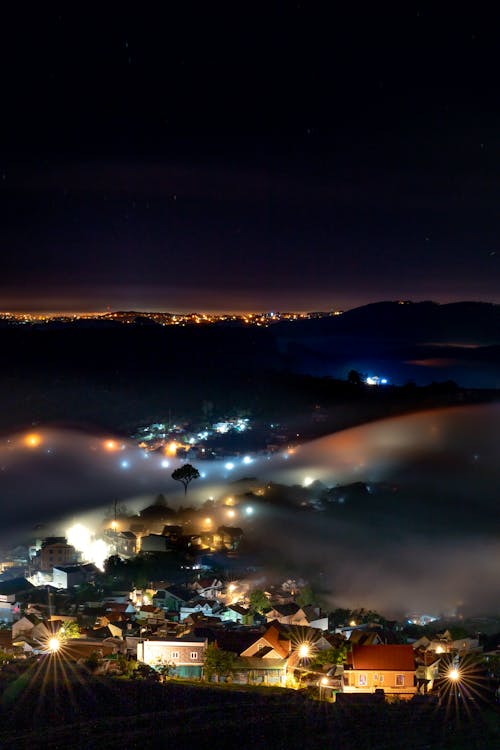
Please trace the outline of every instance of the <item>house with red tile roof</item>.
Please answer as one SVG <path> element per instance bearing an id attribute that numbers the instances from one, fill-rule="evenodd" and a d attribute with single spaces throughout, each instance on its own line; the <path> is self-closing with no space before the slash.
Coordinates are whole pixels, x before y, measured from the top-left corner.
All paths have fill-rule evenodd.
<path id="1" fill-rule="evenodd" d="M 343 693 L 373 693 L 377 690 L 383 690 L 386 695 L 397 695 L 404 699 L 409 699 L 416 693 L 415 678 L 415 662 L 413 649 L 411 645 L 354 645 L 348 656 L 348 661 L 344 669 L 343 682 Z"/>

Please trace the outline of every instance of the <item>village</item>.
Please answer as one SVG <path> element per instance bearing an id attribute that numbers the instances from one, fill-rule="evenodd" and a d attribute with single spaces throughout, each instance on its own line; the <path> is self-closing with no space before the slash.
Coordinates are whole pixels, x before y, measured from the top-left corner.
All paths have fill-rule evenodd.
<path id="1" fill-rule="evenodd" d="M 409 615 L 404 621 L 388 620 L 381 614 L 363 609 L 327 609 L 324 595 L 319 594 L 302 578 L 271 579 L 255 558 L 245 550 L 244 529 L 216 522 L 238 507 L 238 501 L 212 506 L 212 518 L 205 509 L 170 509 L 161 498 L 132 518 L 116 513 L 105 521 L 103 534 L 109 554 L 102 571 L 63 537 L 46 537 L 29 549 L 27 560 L 3 560 L 0 578 L 0 648 L 2 665 L 56 659 L 86 666 L 93 674 L 159 681 L 179 680 L 308 691 L 312 697 L 329 702 L 356 700 L 439 700 L 452 689 L 472 700 L 498 700 L 500 642 L 493 617 L 466 627 L 459 616 L 446 622 L 427 614 Z"/>

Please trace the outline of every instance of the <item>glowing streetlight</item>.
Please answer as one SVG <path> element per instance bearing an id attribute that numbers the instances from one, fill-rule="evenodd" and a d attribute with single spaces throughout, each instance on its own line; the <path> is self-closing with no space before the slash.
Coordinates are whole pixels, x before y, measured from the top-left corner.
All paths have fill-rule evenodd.
<path id="1" fill-rule="evenodd" d="M 306 659 L 309 657 L 310 653 L 310 647 L 308 643 L 303 643 L 299 646 L 298 650 L 298 654 L 300 659 Z"/>
<path id="2" fill-rule="evenodd" d="M 227 512 L 227 516 L 230 518 L 234 518 L 235 516 L 235 511 L 233 509 L 229 509 Z"/>
<path id="3" fill-rule="evenodd" d="M 175 457 L 177 452 L 178 446 L 176 442 L 172 441 L 166 446 L 165 450 L 165 454 L 169 456 Z"/>
<path id="4" fill-rule="evenodd" d="M 459 670 L 455 667 L 450 670 L 448 675 L 450 679 L 454 682 L 457 682 L 460 678 L 460 674 Z"/>
<path id="5" fill-rule="evenodd" d="M 118 524 L 116 520 L 113 520 L 111 523 L 111 528 L 115 533 L 118 527 Z"/>
<path id="6" fill-rule="evenodd" d="M 61 646 L 61 642 L 59 638 L 55 637 L 53 637 L 49 639 L 48 644 L 48 649 L 50 653 L 55 653 L 59 650 Z"/>
<path id="7" fill-rule="evenodd" d="M 321 677 L 321 685 L 323 686 L 327 686 L 329 683 L 329 679 L 327 677 L 323 677 L 322 679 Z"/>
<path id="8" fill-rule="evenodd" d="M 116 451 L 118 448 L 118 446 L 115 440 L 110 439 L 105 441 L 104 444 L 105 449 L 110 452 Z"/>

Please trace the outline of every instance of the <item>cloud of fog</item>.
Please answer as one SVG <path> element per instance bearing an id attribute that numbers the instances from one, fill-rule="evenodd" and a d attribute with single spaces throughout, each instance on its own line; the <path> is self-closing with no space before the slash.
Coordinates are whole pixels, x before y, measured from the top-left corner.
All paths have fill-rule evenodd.
<path id="1" fill-rule="evenodd" d="M 292 565 L 329 593 L 332 604 L 375 607 L 384 611 L 451 611 L 460 601 L 478 609 L 494 609 L 500 592 L 500 554 L 498 532 L 498 504 L 500 436 L 500 405 L 490 405 L 437 410 L 379 421 L 322 438 L 298 447 L 294 453 L 255 457 L 249 466 L 234 458 L 232 470 L 222 461 L 195 461 L 203 476 L 189 488 L 188 501 L 196 505 L 211 497 L 218 498 L 239 491 L 234 481 L 252 475 L 263 485 L 276 481 L 288 485 L 303 485 L 306 477 L 331 486 L 356 482 L 394 484 L 398 491 L 380 496 L 376 493 L 356 502 L 330 505 L 324 513 L 270 506 L 264 496 L 257 501 L 252 533 L 266 560 L 281 571 Z M 49 534 L 61 519 L 72 523 L 87 515 L 97 527 L 116 499 L 135 511 L 149 503 L 156 494 L 163 492 L 172 506 L 185 503 L 182 488 L 170 478 L 178 463 L 156 454 L 146 455 L 133 444 L 116 438 L 113 451 L 106 448 L 104 438 L 68 430 L 40 430 L 37 446 L 26 445 L 25 435 L 11 436 L 0 445 L 0 492 L 2 512 L 1 545 L 14 547 L 22 530 L 35 537 L 34 525 L 43 523 Z M 234 522 L 245 527 L 242 518 Z"/>

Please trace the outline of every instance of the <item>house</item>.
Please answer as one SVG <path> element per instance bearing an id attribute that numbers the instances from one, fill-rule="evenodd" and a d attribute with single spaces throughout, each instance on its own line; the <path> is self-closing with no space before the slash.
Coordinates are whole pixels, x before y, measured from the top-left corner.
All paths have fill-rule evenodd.
<path id="1" fill-rule="evenodd" d="M 185 639 L 179 638 L 170 640 L 150 639 L 138 640 L 137 645 L 137 660 L 151 666 L 166 665 L 173 665 L 177 676 L 190 678 L 201 678 L 205 652 L 207 645 L 207 639 L 193 638 Z"/>
<path id="2" fill-rule="evenodd" d="M 240 657 L 235 659 L 233 666 L 233 672 L 231 676 L 231 682 L 239 684 L 263 685 L 286 686 L 286 676 L 287 660 L 278 658 Z"/>
<path id="3" fill-rule="evenodd" d="M 290 602 L 285 604 L 275 604 L 270 611 L 265 612 L 266 621 L 269 623 L 276 621 L 282 624 L 292 624 L 295 620 L 295 624 L 308 624 L 302 622 L 303 618 L 303 614 L 299 606 L 295 602 Z M 299 622 L 297 622 L 297 614 L 300 612 L 299 617 L 298 615 Z"/>
<path id="4" fill-rule="evenodd" d="M 159 534 L 148 534 L 150 535 L 143 536 L 141 540 L 141 553 L 162 553 L 171 551 L 171 545 L 168 538 Z"/>
<path id="5" fill-rule="evenodd" d="M 215 600 L 209 600 L 202 597 L 199 597 L 181 606 L 179 612 L 179 618 L 182 623 L 188 615 L 195 613 L 201 613 L 207 617 L 211 617 L 215 616 L 219 617 L 223 609 L 223 605 L 219 602 Z"/>
<path id="6" fill-rule="evenodd" d="M 77 553 L 73 546 L 68 544 L 65 537 L 48 537 L 43 541 L 40 549 L 37 554 L 38 567 L 42 571 L 51 571 L 54 565 L 67 565 L 76 563 L 77 559 Z"/>
<path id="7" fill-rule="evenodd" d="M 354 645 L 348 657 L 348 662 L 344 669 L 343 682 L 343 693 L 372 693 L 379 689 L 383 690 L 386 694 L 397 695 L 405 699 L 411 698 L 416 693 L 415 678 L 415 663 L 412 645 L 394 645 Z"/>
<path id="8" fill-rule="evenodd" d="M 237 604 L 233 604 L 227 606 L 221 614 L 220 619 L 224 622 L 232 622 L 245 625 L 249 625 L 253 624 L 253 616 L 249 609 Z"/>
<path id="9" fill-rule="evenodd" d="M 419 654 L 421 655 L 416 654 L 416 668 L 415 673 L 417 685 L 417 692 L 426 693 L 433 690 L 434 682 L 438 679 L 441 659 L 441 657 L 430 651 Z"/>
<path id="10" fill-rule="evenodd" d="M 180 608 L 192 599 L 193 593 L 187 589 L 181 586 L 171 586 L 167 589 L 163 590 L 165 595 L 161 597 L 163 603 L 159 604 L 164 610 L 179 612 Z M 158 603 L 160 599 L 161 590 L 157 591 L 154 598 L 158 598 Z"/>
<path id="11" fill-rule="evenodd" d="M 25 577 L 21 577 L 0 582 L 0 621 L 7 622 L 12 622 L 20 617 L 20 613 L 19 598 L 30 591 L 35 590 L 33 586 Z"/>
<path id="12" fill-rule="evenodd" d="M 278 623 L 273 623 L 270 627 L 249 646 L 245 650 L 241 652 L 240 656 L 245 657 L 251 657 L 256 656 L 260 658 L 271 659 L 284 659 L 288 657 L 291 651 L 292 646 L 290 638 L 283 633 Z"/>
<path id="13" fill-rule="evenodd" d="M 60 565 L 56 566 L 53 566 L 53 586 L 59 589 L 67 589 L 77 585 L 82 585 L 87 579 L 86 572 L 78 565 L 71 565 L 69 566 Z"/>

